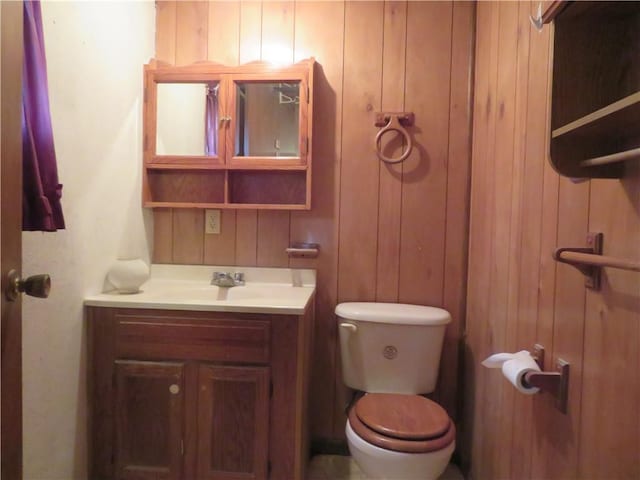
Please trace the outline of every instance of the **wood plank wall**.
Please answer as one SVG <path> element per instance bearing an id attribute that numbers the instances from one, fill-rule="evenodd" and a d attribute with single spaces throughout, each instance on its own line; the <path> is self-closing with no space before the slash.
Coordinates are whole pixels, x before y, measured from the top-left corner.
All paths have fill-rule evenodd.
<path id="1" fill-rule="evenodd" d="M 623 180 L 597 180 L 575 183 L 554 173 L 547 160 L 549 136 L 549 80 L 552 28 L 548 26 L 540 33 L 531 28 L 528 16 L 536 10 L 539 2 L 478 2 L 477 17 L 470 240 L 465 365 L 465 410 L 461 436 L 463 458 L 474 479 L 640 478 L 640 417 L 636 414 L 640 403 L 640 274 L 605 268 L 602 291 L 585 290 L 583 276 L 573 267 L 552 261 L 551 253 L 556 246 L 584 246 L 587 231 L 604 232 L 604 254 L 640 260 L 640 168 L 631 166 Z M 517 394 L 497 371 L 482 368 L 479 363 L 491 353 L 531 349 L 536 342 L 546 347 L 545 369 L 550 370 L 558 357 L 571 363 L 568 415 L 560 414 L 547 393 L 531 397 Z"/>
<path id="2" fill-rule="evenodd" d="M 454 315 L 448 330 L 437 397 L 457 418 L 458 384 L 458 347 L 461 339 L 464 315 L 469 192 L 471 93 L 474 17 L 474 5 L 469 2 L 295 2 L 291 1 L 157 2 L 157 58 L 179 65 L 205 59 L 233 64 L 268 58 L 274 46 L 285 50 L 288 62 L 314 56 L 319 63 L 315 77 L 314 142 L 312 210 L 308 212 L 253 211 L 223 211 L 221 235 L 205 235 L 202 210 L 155 210 L 154 262 L 317 268 L 318 283 L 310 420 L 314 439 L 343 439 L 345 390 L 340 379 L 336 323 L 333 311 L 338 301 L 390 301 L 444 306 Z M 381 165 L 374 153 L 374 111 L 415 111 L 414 151 L 404 164 L 393 166 Z M 315 260 L 288 259 L 284 250 L 292 241 L 311 241 L 320 243 L 321 255 Z"/>

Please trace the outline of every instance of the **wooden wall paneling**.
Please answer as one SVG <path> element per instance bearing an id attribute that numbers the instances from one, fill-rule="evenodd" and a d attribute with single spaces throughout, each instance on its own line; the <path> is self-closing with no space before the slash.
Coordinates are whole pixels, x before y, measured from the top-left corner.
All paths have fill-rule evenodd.
<path id="1" fill-rule="evenodd" d="M 239 61 L 240 14 L 240 2 L 221 2 L 209 1 L 208 36 L 208 43 L 207 54 L 208 60 L 228 65 L 237 65 Z"/>
<path id="2" fill-rule="evenodd" d="M 172 263 L 173 257 L 173 209 L 161 208 L 157 208 L 153 210 L 154 226 L 153 257 L 153 263 Z"/>
<path id="3" fill-rule="evenodd" d="M 538 419 L 545 435 L 539 457 L 534 458 L 532 475 L 548 478 L 575 478 L 577 474 L 578 435 L 580 424 L 580 404 L 581 398 L 585 297 L 584 276 L 574 268 L 565 264 L 558 264 L 556 272 L 556 293 L 554 309 L 553 338 L 553 347 L 547 368 L 552 369 L 554 360 L 560 357 L 571 364 L 568 413 L 564 414 L 555 409 L 549 395 L 539 399 L 545 402 L 546 407 Z M 558 224 L 557 246 L 584 245 L 588 226 L 589 182 L 575 184 L 563 177 L 559 182 Z"/>
<path id="4" fill-rule="evenodd" d="M 400 245 L 400 235 L 402 195 L 402 164 L 390 164 L 380 162 L 379 176 L 378 220 L 380 227 L 377 233 L 377 246 L 376 301 L 391 302 L 398 302 Z M 404 99 L 405 93 L 407 2 L 385 2 L 383 31 L 384 41 L 382 55 L 383 66 L 382 79 L 381 110 L 393 112 L 404 111 Z M 381 142 L 381 148 L 388 157 L 395 158 L 400 156 L 406 147 L 400 136 L 395 134 L 385 134 Z"/>
<path id="5" fill-rule="evenodd" d="M 174 209 L 173 218 L 173 250 L 172 257 L 173 263 L 182 264 L 202 264 L 204 260 L 203 232 L 204 230 L 204 214 L 203 210 L 197 209 Z"/>
<path id="6" fill-rule="evenodd" d="M 551 120 L 551 71 L 553 52 L 553 27 L 543 31 L 546 36 L 548 62 L 546 68 L 547 87 L 546 108 L 546 121 L 545 160 L 543 168 L 543 179 L 541 241 L 541 249 L 539 267 L 538 319 L 536 329 L 536 341 L 545 347 L 547 352 L 553 352 L 553 335 L 557 264 L 552 257 L 552 253 L 558 244 L 557 240 L 559 203 L 559 188 L 560 178 L 551 165 L 549 155 Z M 531 468 L 531 476 L 535 475 L 540 469 L 539 464 L 545 461 L 544 456 L 545 445 L 547 441 L 547 435 L 544 429 L 548 409 L 553 408 L 551 400 L 545 395 L 534 397 L 533 406 L 533 416 L 536 420 L 533 426 L 533 438 Z M 552 369 L 553 361 L 552 354 L 545 356 L 545 369 Z M 544 46 L 533 42 L 532 49 L 541 48 L 540 57 L 544 55 L 543 50 Z M 543 67 L 535 62 L 533 66 Z"/>
<path id="7" fill-rule="evenodd" d="M 267 2 L 263 4 L 262 25 L 262 44 L 261 58 L 266 61 L 293 62 L 294 24 L 295 5 L 293 1 L 283 1 L 281 2 Z M 259 211 L 257 227 L 257 265 L 262 266 L 288 266 L 288 257 L 285 250 L 289 245 L 290 211 Z"/>
<path id="8" fill-rule="evenodd" d="M 405 108 L 416 113 L 416 125 L 412 129 L 414 149 L 411 155 L 403 162 L 402 213 L 400 252 L 399 297 L 400 302 L 441 306 L 443 301 L 443 288 L 445 249 L 446 203 L 449 121 L 450 71 L 452 20 L 452 4 L 441 2 L 409 2 L 407 21 L 406 74 Z"/>
<path id="9" fill-rule="evenodd" d="M 443 350 L 439 380 L 439 386 L 436 398 L 439 404 L 446 408 L 450 416 L 460 424 L 461 420 L 459 409 L 462 394 L 459 390 L 460 382 L 460 346 L 464 328 L 469 216 L 470 162 L 473 57 L 475 26 L 475 4 L 471 2 L 454 2 L 453 10 L 451 77 L 452 81 L 450 102 L 447 189 L 444 289 L 443 306 L 452 314 L 452 322 L 447 328 Z"/>
<path id="10" fill-rule="evenodd" d="M 346 4 L 345 23 L 342 123 L 342 157 L 340 191 L 340 229 L 338 271 L 339 301 L 375 301 L 377 247 L 379 162 L 373 151 L 372 143 L 376 130 L 373 124 L 374 113 L 380 106 L 382 67 L 381 54 L 383 46 L 382 30 L 384 6 L 382 2 L 351 2 Z"/>
<path id="11" fill-rule="evenodd" d="M 530 39 L 525 50 L 523 41 L 523 52 L 527 51 L 527 63 L 526 74 L 528 78 L 524 88 L 526 95 L 526 109 L 525 124 L 516 127 L 516 132 L 525 132 L 522 198 L 521 207 L 522 213 L 520 235 L 518 298 L 517 312 L 510 316 L 516 323 L 516 350 L 531 349 L 537 340 L 536 335 L 538 307 L 539 266 L 541 251 L 543 180 L 544 165 L 546 161 L 547 119 L 548 96 L 547 82 L 539 81 L 547 76 L 549 31 L 537 32 L 528 20 L 528 14 L 535 14 L 536 3 L 526 3 L 521 5 L 521 11 L 519 15 L 520 31 Z M 533 398 L 515 394 L 514 414 L 519 420 L 512 423 L 512 439 L 513 451 L 510 478 L 530 478 L 533 421 Z"/>
<path id="12" fill-rule="evenodd" d="M 160 0 L 156 2 L 156 46 L 155 44 L 156 51 L 155 55 L 158 60 L 162 60 L 167 62 L 174 63 L 176 54 L 176 38 L 177 18 L 176 14 L 177 6 L 177 1 L 172 1 Z"/>
<path id="13" fill-rule="evenodd" d="M 261 59 L 262 33 L 262 12 L 263 6 L 261 1 L 240 2 L 239 51 L 239 63 L 242 64 Z M 257 210 L 237 210 L 236 215 L 236 252 L 235 265 L 255 266 L 257 261 Z"/>
<path id="14" fill-rule="evenodd" d="M 238 210 L 236 213 L 236 251 L 235 264 L 239 266 L 255 266 L 257 261 L 257 210 Z"/>
<path id="15" fill-rule="evenodd" d="M 511 235 L 514 227 L 512 223 L 513 199 L 518 197 L 515 163 L 513 156 L 515 139 L 516 107 L 517 40 L 518 2 L 500 2 L 500 17 L 498 39 L 498 70 L 496 88 L 496 99 L 497 103 L 495 135 L 491 141 L 495 142 L 494 195 L 493 211 L 492 252 L 493 264 L 491 269 L 488 328 L 495 351 L 513 351 L 515 346 L 511 343 L 508 312 L 511 265 L 518 259 L 512 258 Z M 501 375 L 494 371 L 487 378 L 487 392 L 491 392 L 492 406 L 499 414 L 494 418 L 495 432 L 495 443 L 490 456 L 496 478 L 508 478 L 511 458 L 502 454 L 504 448 L 511 443 L 511 420 L 514 391 Z"/>
<path id="16" fill-rule="evenodd" d="M 156 4 L 156 49 L 155 58 L 172 64 L 175 63 L 176 33 L 176 10 L 177 6 L 175 1 L 158 1 Z M 173 254 L 173 209 L 153 209 L 154 227 L 153 262 L 158 263 L 171 263 Z"/>
<path id="17" fill-rule="evenodd" d="M 516 351 L 528 349 L 533 340 L 518 342 L 518 329 L 523 319 L 519 316 L 520 300 L 520 273 L 523 268 L 521 260 L 523 256 L 521 238 L 526 212 L 523 207 L 525 152 L 527 136 L 526 129 L 528 102 L 529 32 L 531 23 L 529 19 L 529 4 L 524 2 L 510 4 L 509 15 L 501 16 L 501 22 L 509 23 L 508 37 L 501 39 L 501 51 L 505 42 L 509 42 L 516 48 L 509 52 L 511 59 L 509 63 L 513 65 L 512 76 L 508 83 L 512 89 L 508 94 L 512 96 L 513 119 L 505 124 L 502 129 L 507 135 L 497 135 L 496 142 L 508 135 L 512 131 L 512 152 L 507 151 L 505 160 L 512 164 L 511 179 L 511 191 L 506 193 L 511 197 L 509 225 L 508 248 L 505 252 L 506 258 L 502 261 L 507 264 L 506 293 L 504 300 L 504 351 Z M 514 418 L 518 418 L 518 429 L 514 428 L 514 421 L 503 421 L 501 428 L 501 439 L 511 446 L 513 454 L 509 456 L 499 455 L 498 477 L 512 477 L 514 468 L 518 472 L 514 478 L 526 478 L 526 473 L 521 470 L 525 463 L 519 454 L 527 455 L 519 445 L 527 442 L 528 431 L 527 426 L 520 417 L 520 409 L 531 405 L 531 399 L 518 394 L 513 388 L 505 384 L 502 400 L 503 404 L 502 411 Z M 535 329 L 535 317 L 532 322 Z M 504 89 L 499 87 L 500 93 Z"/>
<path id="18" fill-rule="evenodd" d="M 177 3 L 176 12 L 176 56 L 175 63 L 180 66 L 207 59 L 208 2 L 185 1 Z M 174 209 L 173 216 L 173 259 L 174 263 L 201 264 L 204 260 L 204 212 L 200 209 Z"/>
<path id="19" fill-rule="evenodd" d="M 239 61 L 240 4 L 239 2 L 209 2 L 208 17 L 207 56 L 208 60 L 228 65 L 237 65 Z M 234 265 L 236 257 L 236 210 L 221 210 L 221 225 L 220 234 L 204 234 L 204 247 L 203 260 L 205 264 L 224 265 Z"/>
<path id="20" fill-rule="evenodd" d="M 208 35 L 208 16 L 209 2 L 197 1 L 178 1 L 176 9 L 176 65 L 183 65 L 207 59 Z"/>
<path id="21" fill-rule="evenodd" d="M 340 184 L 338 266 L 338 301 L 374 301 L 376 289 L 376 265 L 377 251 L 379 164 L 372 145 L 376 129 L 373 124 L 375 111 L 380 108 L 381 100 L 384 4 L 380 2 L 348 2 L 345 7 L 345 28 L 343 70 L 342 115 L 342 162 L 340 170 Z M 336 387 L 335 412 L 342 412 L 349 397 L 338 373 L 335 379 Z M 344 429 L 344 415 L 335 413 L 333 430 L 338 432 Z"/>
<path id="22" fill-rule="evenodd" d="M 481 252 L 486 251 L 486 235 L 482 234 L 486 225 L 483 217 L 473 214 L 478 211 L 480 199 L 484 197 L 487 187 L 487 171 L 484 167 L 488 145 L 486 141 L 490 115 L 488 107 L 489 98 L 489 55 L 491 51 L 490 34 L 492 3 L 485 2 L 476 5 L 475 29 L 476 37 L 473 80 L 474 88 L 473 102 L 472 149 L 469 228 L 469 243 L 467 273 L 467 300 L 465 334 L 466 340 L 464 356 L 463 379 L 464 392 L 463 413 L 463 421 L 458 430 L 459 447 L 463 471 L 468 474 L 471 466 L 471 459 L 476 457 L 472 452 L 472 446 L 478 449 L 479 441 L 473 441 L 474 433 L 480 440 L 479 429 L 476 425 L 475 409 L 482 405 L 476 399 L 479 389 L 476 380 L 480 377 L 477 372 L 479 344 L 483 321 L 478 308 L 482 297 L 478 294 L 483 284 L 478 282 L 479 278 L 487 270 L 481 267 L 486 258 Z"/>
<path id="23" fill-rule="evenodd" d="M 258 214 L 257 230 L 258 234 L 257 266 L 272 267 L 288 267 L 289 263 L 289 259 L 285 249 L 287 248 L 288 244 L 290 224 L 290 216 L 288 211 L 268 210 L 260 210 Z"/>
<path id="24" fill-rule="evenodd" d="M 236 254 L 236 210 L 221 210 L 220 225 L 220 234 L 204 234 L 203 255 L 203 263 L 213 265 L 234 265 Z"/>
<path id="25" fill-rule="evenodd" d="M 527 23 L 527 14 L 537 12 L 537 3 L 520 4 L 516 33 L 506 34 L 512 24 L 502 4 L 478 4 L 477 59 L 474 122 L 472 194 L 467 320 L 468 345 L 466 390 L 473 401 L 466 408 L 462 436 L 464 454 L 472 453 L 472 478 L 634 478 L 640 475 L 640 421 L 629 416 L 640 400 L 639 347 L 640 278 L 635 274 L 606 268 L 602 292 L 585 290 L 583 277 L 575 268 L 552 261 L 551 252 L 558 246 L 584 245 L 587 230 L 605 232 L 605 254 L 637 259 L 640 252 L 640 168 L 632 169 L 623 181 L 599 180 L 576 184 L 566 178 L 560 178 L 548 162 L 552 28 L 533 33 Z M 486 370 L 476 368 L 484 356 L 495 349 L 530 348 L 535 341 L 546 347 L 545 370 L 552 370 L 558 357 L 571 362 L 569 412 L 565 415 L 556 410 L 552 397 L 544 393 L 531 397 L 500 395 Z M 510 182 L 498 180 L 505 174 L 502 142 L 508 133 L 507 124 L 514 126 Z M 504 122 L 509 110 L 490 109 L 515 87 L 515 121 Z M 494 68 L 509 68 L 508 53 L 515 45 L 518 51 L 516 77 L 509 82 L 501 69 L 496 82 Z M 510 230 L 507 245 L 510 260 L 501 259 L 491 242 L 504 243 L 506 227 Z M 512 207 L 509 213 L 498 208 L 505 202 Z M 481 218 L 488 209 L 495 218 Z M 504 266 L 507 270 L 508 286 L 504 286 Z M 499 320 L 506 307 L 506 321 Z M 526 66 L 521 60 L 528 53 Z"/>
<path id="26" fill-rule="evenodd" d="M 492 246 L 494 187 L 494 151 L 496 99 L 495 92 L 497 65 L 499 10 L 497 2 L 481 2 L 477 4 L 476 19 L 475 79 L 471 187 L 470 224 L 466 337 L 468 341 L 465 356 L 465 386 L 467 403 L 464 408 L 465 412 L 462 437 L 464 466 L 471 469 L 472 478 L 490 478 L 490 462 L 478 460 L 489 457 L 494 440 L 493 421 L 497 414 L 495 410 L 486 411 L 485 392 L 487 377 L 492 373 L 480 366 L 480 362 L 492 352 L 493 344 L 487 327 L 489 312 L 490 275 L 492 264 Z"/>
<path id="27" fill-rule="evenodd" d="M 545 370 L 551 369 L 553 365 L 554 325 L 557 273 L 557 264 L 552 257 L 552 253 L 558 244 L 557 238 L 559 203 L 558 199 L 560 178 L 547 159 L 544 166 L 543 181 L 542 215 L 544 220 L 541 227 L 541 252 L 539 268 L 539 285 L 538 316 L 536 341 L 545 347 L 547 353 L 545 357 Z M 536 420 L 534 427 L 531 469 L 532 479 L 536 475 L 542 475 L 546 460 L 544 456 L 548 440 L 545 428 L 551 425 L 551 421 L 547 419 L 549 409 L 555 408 L 551 399 L 543 394 L 533 399 L 533 416 Z"/>
<path id="28" fill-rule="evenodd" d="M 240 20 L 239 43 L 239 60 L 240 64 L 261 60 L 262 42 L 262 20 L 263 2 L 259 0 L 257 1 L 244 1 L 240 2 Z"/>
<path id="29" fill-rule="evenodd" d="M 296 3 L 294 52 L 296 61 L 313 56 L 317 59 L 314 87 L 314 102 L 313 137 L 320 140 L 314 143 L 314 171 L 312 183 L 312 211 L 291 212 L 291 241 L 317 242 L 320 246 L 320 253 L 317 259 L 306 259 L 292 258 L 289 263 L 292 268 L 315 268 L 317 272 L 315 335 L 311 370 L 310 412 L 309 419 L 312 438 L 342 438 L 342 429 L 338 432 L 333 432 L 334 419 L 335 383 L 340 374 L 337 368 L 337 328 L 334 311 L 337 300 L 337 259 L 339 202 L 342 89 L 342 80 L 344 33 L 344 2 L 312 2 Z M 332 24 L 331 30 L 325 27 Z"/>
<path id="30" fill-rule="evenodd" d="M 640 372 L 637 367 L 640 361 L 639 341 L 640 327 L 640 274 L 604 267 L 602 274 L 602 291 L 587 290 L 587 302 L 585 320 L 582 403 L 580 430 L 578 478 L 640 478 L 640 421 L 632 414 L 640 404 Z M 629 168 L 626 178 L 621 182 L 613 180 L 592 180 L 589 214 L 589 231 L 604 233 L 604 255 L 640 260 L 640 168 Z"/>

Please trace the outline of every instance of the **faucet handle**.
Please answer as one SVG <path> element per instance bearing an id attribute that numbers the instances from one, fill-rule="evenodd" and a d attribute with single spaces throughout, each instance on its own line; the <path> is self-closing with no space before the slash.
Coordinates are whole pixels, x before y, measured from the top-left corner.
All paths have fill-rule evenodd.
<path id="1" fill-rule="evenodd" d="M 214 270 L 212 279 L 211 284 L 218 284 L 218 282 L 223 282 L 226 280 L 231 280 L 231 274 L 224 272 L 219 271 L 215 271 Z"/>
<path id="2" fill-rule="evenodd" d="M 235 272 L 233 275 L 234 282 L 238 285 L 244 285 L 245 281 L 244 277 L 244 273 L 240 272 Z"/>

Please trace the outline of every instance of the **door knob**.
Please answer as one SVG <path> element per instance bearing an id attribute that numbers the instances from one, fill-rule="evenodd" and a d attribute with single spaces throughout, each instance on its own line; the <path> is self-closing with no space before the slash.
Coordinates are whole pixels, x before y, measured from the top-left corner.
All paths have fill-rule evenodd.
<path id="1" fill-rule="evenodd" d="M 24 280 L 20 278 L 20 276 L 16 270 L 11 270 L 8 274 L 8 283 L 5 292 L 6 299 L 10 301 L 15 301 L 18 297 L 20 293 L 25 293 L 30 296 L 41 298 L 48 298 L 51 286 L 51 280 L 49 274 L 43 274 L 31 276 Z"/>

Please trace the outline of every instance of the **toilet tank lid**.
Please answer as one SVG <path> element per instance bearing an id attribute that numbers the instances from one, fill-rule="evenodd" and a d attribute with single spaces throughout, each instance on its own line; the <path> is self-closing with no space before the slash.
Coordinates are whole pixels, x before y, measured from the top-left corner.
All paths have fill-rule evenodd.
<path id="1" fill-rule="evenodd" d="M 337 304 L 335 311 L 336 315 L 344 319 L 382 323 L 389 323 L 411 325 L 445 325 L 451 322 L 451 317 L 449 312 L 441 308 L 418 305 L 387 303 L 365 302 L 348 302 Z"/>

